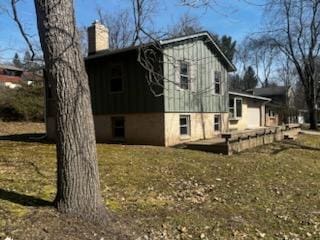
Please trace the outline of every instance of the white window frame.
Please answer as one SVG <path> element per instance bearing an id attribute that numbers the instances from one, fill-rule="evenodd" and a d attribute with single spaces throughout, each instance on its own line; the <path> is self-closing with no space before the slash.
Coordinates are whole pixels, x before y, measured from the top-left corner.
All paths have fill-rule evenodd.
<path id="1" fill-rule="evenodd" d="M 179 62 L 179 89 L 184 90 L 191 90 L 191 63 L 187 61 L 182 60 L 182 61 Z M 187 66 L 187 74 L 182 74 L 181 71 L 182 64 L 186 64 Z M 181 80 L 182 78 L 186 78 L 188 79 L 187 84 L 187 88 L 180 87 L 182 86 L 182 82 Z"/>
<path id="2" fill-rule="evenodd" d="M 243 99 L 241 98 L 236 98 L 238 97 L 231 99 L 229 100 L 232 101 L 233 101 L 233 108 L 230 107 L 230 103 L 229 106 L 230 121 L 231 120 L 237 120 L 241 119 L 243 114 L 243 109 L 242 107 L 243 103 Z M 237 101 L 241 101 L 241 116 L 237 116 Z M 233 112 L 233 116 L 231 115 Z M 233 111 L 230 110 L 233 109 Z"/>
<path id="3" fill-rule="evenodd" d="M 216 95 L 221 95 L 222 93 L 222 72 L 220 71 L 214 71 L 213 74 L 213 94 Z M 216 84 L 219 84 L 219 92 L 216 92 Z M 217 77 L 219 74 L 220 76 L 220 77 L 218 80 Z"/>
<path id="4" fill-rule="evenodd" d="M 220 132 L 221 130 L 221 121 L 222 123 L 221 119 L 221 115 L 214 115 L 214 117 L 213 128 L 214 132 Z M 218 118 L 218 122 L 216 122 L 216 118 Z M 218 126 L 218 130 L 216 130 L 216 126 Z"/>
<path id="5" fill-rule="evenodd" d="M 190 115 L 180 115 L 179 118 L 179 128 L 180 136 L 185 137 L 187 136 L 188 137 L 192 136 L 191 135 L 191 119 Z M 181 128 L 187 128 L 187 132 L 186 134 L 182 134 L 181 132 Z M 182 118 L 186 118 L 186 124 L 181 125 L 181 120 Z"/>

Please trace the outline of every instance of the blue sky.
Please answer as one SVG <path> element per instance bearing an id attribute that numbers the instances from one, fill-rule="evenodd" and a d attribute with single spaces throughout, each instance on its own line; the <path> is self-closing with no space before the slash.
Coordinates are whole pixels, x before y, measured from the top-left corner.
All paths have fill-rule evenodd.
<path id="1" fill-rule="evenodd" d="M 220 35 L 226 34 L 231 36 L 239 42 L 247 35 L 251 32 L 258 31 L 262 15 L 262 9 L 254 4 L 248 4 L 248 0 L 218 0 L 218 4 L 212 9 L 194 9 L 178 6 L 178 0 L 159 0 L 159 6 L 157 6 L 157 12 L 154 16 L 154 25 L 159 29 L 161 28 L 166 29 L 167 26 L 175 22 L 184 13 L 188 13 L 199 18 L 200 22 L 206 30 L 218 33 Z M 19 33 L 16 25 L 5 13 L 1 13 L 0 18 L 0 61 L 10 61 L 15 52 L 19 52 L 23 57 L 23 53 L 26 49 L 26 45 Z M 75 5 L 78 25 L 83 26 L 88 26 L 97 18 L 96 9 L 100 7 L 110 12 L 115 11 L 120 8 L 125 8 L 130 6 L 129 0 L 75 0 Z M 19 15 L 20 15 L 26 30 L 33 37 L 35 42 L 37 41 L 36 19 L 32 0 L 23 0 L 19 7 Z M 260 4 L 264 0 L 251 0 L 252 3 Z M 4 4 L 8 4 L 9 0 L 2 0 Z"/>

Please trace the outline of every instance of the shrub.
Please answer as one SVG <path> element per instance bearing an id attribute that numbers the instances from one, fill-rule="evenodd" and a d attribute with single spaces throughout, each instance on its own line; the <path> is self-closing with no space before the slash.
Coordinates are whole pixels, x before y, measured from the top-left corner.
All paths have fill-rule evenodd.
<path id="1" fill-rule="evenodd" d="M 29 86 L 24 84 L 21 88 L 15 89 L 8 89 L 6 88 L 0 89 L 0 119 L 7 121 L 43 121 L 44 117 L 44 90 L 42 85 L 38 84 Z"/>

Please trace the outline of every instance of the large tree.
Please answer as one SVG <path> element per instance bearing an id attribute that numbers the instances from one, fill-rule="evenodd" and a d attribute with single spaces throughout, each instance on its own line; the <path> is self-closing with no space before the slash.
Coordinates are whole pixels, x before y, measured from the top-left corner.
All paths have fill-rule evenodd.
<path id="1" fill-rule="evenodd" d="M 266 32 L 265 34 L 271 43 L 272 43 L 291 61 L 295 68 L 296 72 L 303 87 L 310 116 L 310 129 L 317 129 L 317 103 L 320 99 L 320 88 L 319 79 L 317 76 L 316 63 L 320 56 L 320 0 L 269 0 L 267 6 L 267 15 Z"/>
<path id="2" fill-rule="evenodd" d="M 23 64 L 22 63 L 20 59 L 20 57 L 18 53 L 15 53 L 14 57 L 13 58 L 12 62 L 14 65 L 15 66 L 19 68 L 21 68 Z"/>
<path id="3" fill-rule="evenodd" d="M 60 212 L 76 216 L 97 222 L 104 222 L 108 219 L 107 214 L 100 192 L 99 176 L 96 152 L 96 145 L 88 79 L 85 69 L 84 60 L 81 54 L 79 36 L 75 24 L 73 0 L 34 0 L 36 10 L 38 29 L 46 67 L 47 78 L 53 87 L 56 98 L 57 157 L 57 193 L 55 201 L 55 205 Z"/>
<path id="4" fill-rule="evenodd" d="M 218 42 L 221 49 L 229 60 L 231 61 L 233 60 L 236 49 L 236 41 L 233 40 L 231 36 L 224 35 L 220 38 L 218 38 Z"/>
<path id="5" fill-rule="evenodd" d="M 178 37 L 193 34 L 203 31 L 203 28 L 199 21 L 199 19 L 195 16 L 190 15 L 189 13 L 184 13 L 186 14 L 181 15 L 177 22 L 174 24 L 170 26 L 169 26 L 167 35 L 169 35 L 169 37 Z"/>
<path id="6" fill-rule="evenodd" d="M 243 89 L 246 90 L 252 89 L 256 87 L 258 83 L 258 79 L 254 70 L 250 65 L 246 70 L 244 75 L 243 78 L 242 83 L 243 85 Z"/>

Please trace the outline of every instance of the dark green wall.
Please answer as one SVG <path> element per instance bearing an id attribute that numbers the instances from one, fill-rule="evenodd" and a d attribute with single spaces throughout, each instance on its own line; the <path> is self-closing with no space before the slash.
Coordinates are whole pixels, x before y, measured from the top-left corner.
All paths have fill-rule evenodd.
<path id="1" fill-rule="evenodd" d="M 151 91 L 147 83 L 145 71 L 137 61 L 137 50 L 130 50 L 132 51 L 91 59 L 87 59 L 86 64 L 91 92 L 93 111 L 95 115 L 110 114 L 133 113 L 164 112 L 164 101 L 162 96 L 156 98 Z M 121 93 L 110 93 L 110 86 L 111 68 L 113 64 L 120 64 L 123 66 L 124 78 L 124 91 Z"/>

